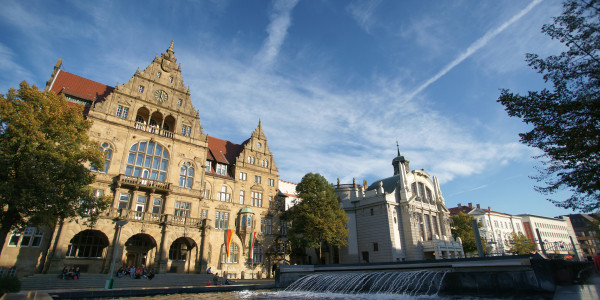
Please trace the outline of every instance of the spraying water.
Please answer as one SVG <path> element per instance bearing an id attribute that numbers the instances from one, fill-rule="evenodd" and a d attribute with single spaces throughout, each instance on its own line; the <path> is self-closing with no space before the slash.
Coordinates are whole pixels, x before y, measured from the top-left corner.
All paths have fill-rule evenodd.
<path id="1" fill-rule="evenodd" d="M 307 291 L 321 293 L 362 294 L 389 294 L 410 296 L 425 295 L 432 295 L 437 296 L 445 276 L 450 271 L 438 271 L 421 270 L 417 271 L 397 272 L 346 273 L 342 274 L 314 274 L 303 277 L 293 283 L 284 290 L 288 292 Z"/>

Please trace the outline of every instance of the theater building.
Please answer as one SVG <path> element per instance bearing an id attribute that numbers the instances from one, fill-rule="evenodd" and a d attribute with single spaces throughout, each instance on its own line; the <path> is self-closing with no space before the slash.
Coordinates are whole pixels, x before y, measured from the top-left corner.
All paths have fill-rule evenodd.
<path id="1" fill-rule="evenodd" d="M 62 60 L 58 61 L 45 89 L 65 96 L 69 102 L 83 104 L 85 116 L 94 123 L 89 132 L 91 139 L 97 141 L 106 158 L 104 171 L 95 170 L 96 180 L 92 187 L 95 195 L 109 195 L 113 203 L 92 226 L 81 220 L 58 220 L 53 228 L 32 227 L 14 232 L 7 239 L 0 261 L 1 272 L 15 272 L 19 276 L 42 272 L 57 273 L 65 266 L 79 266 L 84 273 L 108 273 L 117 239 L 119 246 L 116 254 L 117 268 L 121 265 L 145 266 L 158 272 L 196 273 L 205 271 L 208 267 L 231 278 L 248 278 L 267 275 L 278 253 L 280 209 L 276 206 L 279 179 L 278 170 L 260 121 L 246 140 L 237 143 L 207 135 L 201 125 L 198 108 L 193 106 L 190 91 L 185 85 L 171 44 L 166 52 L 156 56 L 145 69 L 136 71 L 128 81 L 113 87 L 61 70 Z M 229 258 L 225 253 L 225 238 L 227 229 L 234 229 Z M 249 257 L 249 238 L 257 231 L 252 261 Z M 121 228 L 116 221 L 127 221 Z"/>

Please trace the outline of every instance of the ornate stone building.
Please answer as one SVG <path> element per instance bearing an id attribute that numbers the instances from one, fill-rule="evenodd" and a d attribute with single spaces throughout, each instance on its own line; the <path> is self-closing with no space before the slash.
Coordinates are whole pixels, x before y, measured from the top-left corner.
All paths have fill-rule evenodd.
<path id="1" fill-rule="evenodd" d="M 143 71 L 138 71 L 125 83 L 112 87 L 60 70 L 62 60 L 57 63 L 45 89 L 64 95 L 71 102 L 83 104 L 87 118 L 93 122 L 89 134 L 100 146 L 106 157 L 106 163 L 103 171 L 96 170 L 96 182 L 92 185 L 95 195 L 109 195 L 112 199 L 112 206 L 104 212 L 96 224 L 89 226 L 83 220 L 61 221 L 52 229 L 28 227 L 29 232 L 16 232 L 8 238 L 0 264 L 5 268 L 15 266 L 19 276 L 37 272 L 57 273 L 65 266 L 79 266 L 83 272 L 104 273 L 109 271 L 116 240 L 120 240 L 117 255 L 117 269 L 121 264 L 151 267 L 158 272 L 192 273 L 205 271 L 209 267 L 221 274 L 226 271 L 230 278 L 249 278 L 259 273 L 268 274 L 272 264 L 279 264 L 275 259 L 279 234 L 279 206 L 275 204 L 279 180 L 278 171 L 260 122 L 248 139 L 239 144 L 204 134 L 199 118 L 199 112 L 193 107 L 189 88 L 186 88 L 171 44 L 167 51 L 156 57 Z M 229 259 L 225 254 L 225 241 L 226 229 L 235 229 Z M 34 263 L 25 266 L 19 257 L 26 246 L 36 259 Z M 257 233 L 253 261 L 249 259 L 249 241 L 253 231 Z M 119 233 L 116 220 L 127 221 Z M 31 241 L 35 235 L 40 240 L 33 245 Z"/>
<path id="2" fill-rule="evenodd" d="M 375 262 L 393 262 L 429 259 L 459 258 L 464 256 L 461 242 L 453 239 L 450 231 L 449 212 L 446 206 L 437 179 L 423 170 L 409 170 L 409 162 L 398 152 L 398 156 L 393 159 L 394 176 L 379 180 L 368 186 L 365 181 L 362 185 L 354 183 L 350 184 L 342 184 L 338 183 L 335 190 L 349 218 L 349 233 L 348 246 L 341 249 L 339 255 L 341 263 Z"/>

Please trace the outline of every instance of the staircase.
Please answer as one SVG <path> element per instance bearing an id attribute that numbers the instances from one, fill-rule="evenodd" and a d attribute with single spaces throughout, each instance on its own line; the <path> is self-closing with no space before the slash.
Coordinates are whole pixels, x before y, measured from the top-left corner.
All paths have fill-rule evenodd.
<path id="1" fill-rule="evenodd" d="M 57 274 L 36 274 L 29 277 L 25 277 L 21 279 L 21 291 L 34 290 L 53 290 L 76 289 L 104 289 L 107 279 L 109 278 L 107 274 L 88 274 L 82 273 L 80 279 L 76 280 L 67 280 L 59 279 Z M 132 279 L 128 277 L 114 278 L 113 289 L 142 288 L 145 287 L 165 287 L 204 286 L 210 281 L 212 286 L 212 275 L 206 274 L 156 274 L 152 281 L 145 278 L 137 279 Z"/>

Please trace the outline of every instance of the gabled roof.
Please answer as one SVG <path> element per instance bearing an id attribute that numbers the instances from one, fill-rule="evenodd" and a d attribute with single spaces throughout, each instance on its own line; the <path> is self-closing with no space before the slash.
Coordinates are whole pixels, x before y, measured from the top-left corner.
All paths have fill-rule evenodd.
<path id="1" fill-rule="evenodd" d="M 465 214 L 468 214 L 472 209 L 473 211 L 474 207 L 464 206 L 459 206 L 461 207 L 457 207 L 449 208 L 450 215 L 456 215 L 460 213 L 458 212 L 461 212 Z"/>
<path id="2" fill-rule="evenodd" d="M 78 76 L 62 70 L 60 70 L 54 82 L 51 87 L 51 90 L 58 94 L 65 94 L 91 101 L 102 100 L 114 90 L 113 87 L 91 80 Z"/>
<path id="3" fill-rule="evenodd" d="M 217 162 L 227 164 L 233 164 L 243 149 L 242 146 L 231 142 L 210 136 L 208 136 L 208 141 L 209 153 L 207 153 L 207 159 L 211 159 L 214 158 Z"/>

